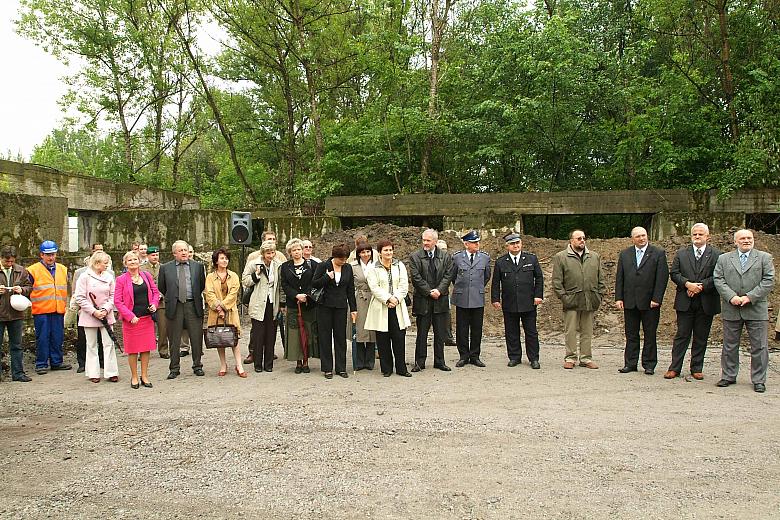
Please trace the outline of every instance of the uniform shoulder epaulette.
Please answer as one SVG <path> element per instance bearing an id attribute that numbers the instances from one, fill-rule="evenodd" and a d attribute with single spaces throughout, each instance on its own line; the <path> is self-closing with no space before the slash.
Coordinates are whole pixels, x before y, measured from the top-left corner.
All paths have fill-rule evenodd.
<path id="1" fill-rule="evenodd" d="M 480 250 L 476 252 L 478 253 L 476 254 L 482 254 L 486 256 L 488 256 L 490 255 L 485 252 L 481 250 Z"/>

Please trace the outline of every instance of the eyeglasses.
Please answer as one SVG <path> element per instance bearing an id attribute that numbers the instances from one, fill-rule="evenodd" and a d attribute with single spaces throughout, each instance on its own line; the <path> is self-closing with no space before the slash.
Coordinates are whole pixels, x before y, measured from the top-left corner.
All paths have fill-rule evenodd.
<path id="1" fill-rule="evenodd" d="M 584 241 L 587 239 L 584 237 L 574 237 L 573 239 L 577 241 Z"/>
<path id="2" fill-rule="evenodd" d="M 313 249 L 313 246 L 303 246 L 304 249 Z"/>

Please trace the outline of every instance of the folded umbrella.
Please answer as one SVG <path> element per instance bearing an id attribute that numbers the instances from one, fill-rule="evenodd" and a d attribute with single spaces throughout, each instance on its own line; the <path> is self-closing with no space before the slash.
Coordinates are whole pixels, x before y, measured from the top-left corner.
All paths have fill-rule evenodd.
<path id="1" fill-rule="evenodd" d="M 118 344 L 117 340 L 111 327 L 109 324 L 106 316 L 100 320 L 104 328 L 113 342 L 119 349 L 121 353 L 124 353 L 122 346 Z M 89 295 L 94 307 L 97 309 L 99 308 L 96 302 L 96 298 L 94 293 L 90 292 Z"/>

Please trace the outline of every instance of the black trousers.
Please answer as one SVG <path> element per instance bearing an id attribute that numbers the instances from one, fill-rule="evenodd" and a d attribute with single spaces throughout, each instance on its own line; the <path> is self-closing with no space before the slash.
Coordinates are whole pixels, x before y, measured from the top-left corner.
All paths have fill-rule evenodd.
<path id="1" fill-rule="evenodd" d="M 321 368 L 322 372 L 346 372 L 346 330 L 347 308 L 338 308 L 323 306 L 317 306 L 317 322 L 320 350 Z"/>
<path id="2" fill-rule="evenodd" d="M 692 338 L 692 343 L 690 361 L 690 369 L 691 373 L 702 372 L 708 339 L 714 317 L 703 312 L 699 299 L 694 299 L 688 311 L 677 311 L 677 331 L 673 341 L 672 356 L 669 370 L 681 373 L 685 355 Z"/>
<path id="3" fill-rule="evenodd" d="M 189 334 L 191 347 L 192 363 L 193 370 L 203 367 L 201 362 L 203 341 L 203 320 L 202 315 L 197 314 L 194 302 L 190 301 L 183 303 L 177 302 L 175 314 L 173 318 L 168 320 L 167 325 L 168 342 L 170 349 L 170 356 L 169 371 L 177 373 L 180 371 L 180 350 L 177 346 L 181 345 L 181 339 L 182 331 L 186 328 Z"/>
<path id="4" fill-rule="evenodd" d="M 268 300 L 266 303 L 264 316 L 262 321 L 251 319 L 252 326 L 250 333 L 249 347 L 252 354 L 255 369 L 271 371 L 273 367 L 273 359 L 276 334 L 276 324 L 273 313 L 273 306 Z"/>
<path id="5" fill-rule="evenodd" d="M 642 368 L 654 370 L 657 364 L 657 330 L 660 318 L 660 307 L 652 309 L 645 310 L 633 309 L 624 309 L 624 313 L 626 344 L 624 355 L 624 362 L 626 367 L 636 367 L 639 361 L 640 345 L 640 324 L 644 334 L 644 345 L 642 349 Z"/>
<path id="6" fill-rule="evenodd" d="M 449 325 L 447 312 L 442 312 L 416 316 L 417 331 L 415 353 L 415 363 L 424 369 L 427 356 L 427 340 L 429 331 L 432 324 L 434 336 L 433 342 L 434 366 L 437 367 L 445 365 L 444 350 L 444 344 Z"/>
<path id="7" fill-rule="evenodd" d="M 403 374 L 407 372 L 405 361 L 405 329 L 400 329 L 397 317 L 396 308 L 388 309 L 388 332 L 376 331 L 376 337 L 380 360 L 380 369 L 383 374 L 391 374 L 395 365 L 395 372 L 399 374 Z"/>
<path id="8" fill-rule="evenodd" d="M 484 307 L 470 308 L 456 307 L 456 338 L 457 346 L 461 360 L 469 361 L 479 358 L 481 350 L 481 342 L 483 326 Z"/>
<path id="9" fill-rule="evenodd" d="M 522 357 L 522 350 L 520 338 L 520 329 L 521 323 L 524 331 L 526 347 L 526 354 L 529 361 L 538 361 L 539 357 L 539 343 L 537 327 L 537 311 L 536 307 L 532 310 L 527 312 L 503 312 L 504 319 L 505 335 L 507 343 L 507 352 L 509 360 L 520 361 Z"/>
<path id="10" fill-rule="evenodd" d="M 80 326 L 77 326 L 77 338 L 75 343 L 77 358 L 78 367 L 85 367 L 86 357 L 86 340 L 84 328 Z M 104 358 L 102 338 L 102 333 L 98 333 L 97 338 L 99 363 L 100 369 L 104 368 Z"/>
<path id="11" fill-rule="evenodd" d="M 375 344 L 372 342 L 356 342 L 353 344 L 355 347 L 355 370 L 360 370 L 364 369 L 373 370 L 375 365 Z"/>

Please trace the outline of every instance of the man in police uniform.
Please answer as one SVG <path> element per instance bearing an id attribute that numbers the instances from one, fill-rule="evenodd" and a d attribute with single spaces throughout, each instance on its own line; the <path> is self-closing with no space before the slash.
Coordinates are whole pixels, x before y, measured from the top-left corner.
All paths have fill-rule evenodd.
<path id="1" fill-rule="evenodd" d="M 453 256 L 453 285 L 452 302 L 456 307 L 456 340 L 460 358 L 455 367 L 462 367 L 469 363 L 479 367 L 486 366 L 480 359 L 485 299 L 485 289 L 491 274 L 491 261 L 489 255 L 479 250 L 480 236 L 473 230 L 461 237 L 466 249 L 457 253 Z"/>
<path id="2" fill-rule="evenodd" d="M 71 370 L 71 365 L 63 362 L 64 316 L 68 302 L 67 295 L 67 268 L 63 265 L 56 262 L 58 247 L 54 241 L 46 240 L 40 246 L 40 261 L 30 266 L 28 270 L 33 288 L 30 295 L 37 347 L 36 366 L 36 374 L 41 375 L 45 374 L 50 370 Z"/>
<path id="3" fill-rule="evenodd" d="M 504 237 L 508 253 L 498 258 L 494 266 L 491 290 L 491 300 L 495 309 L 503 311 L 508 358 L 508 366 L 513 367 L 521 363 L 522 352 L 520 338 L 520 323 L 525 331 L 526 354 L 533 369 L 539 369 L 539 344 L 537 328 L 537 306 L 543 302 L 543 274 L 536 256 L 530 253 L 522 251 L 522 242 L 519 234 L 511 233 Z"/>

